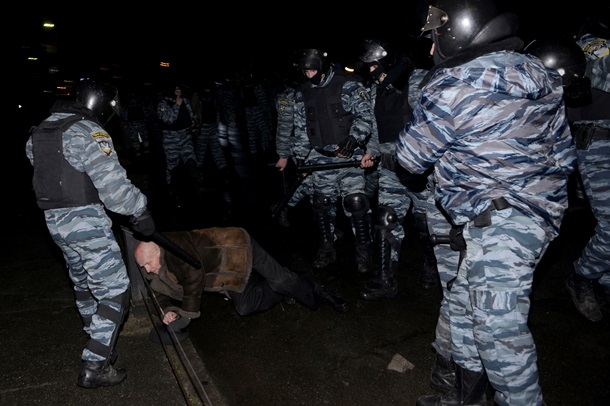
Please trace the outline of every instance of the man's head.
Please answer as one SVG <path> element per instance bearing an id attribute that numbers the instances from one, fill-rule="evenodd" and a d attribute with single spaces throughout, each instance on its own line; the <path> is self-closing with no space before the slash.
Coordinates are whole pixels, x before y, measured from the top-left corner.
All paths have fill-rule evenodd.
<path id="1" fill-rule="evenodd" d="M 327 53 L 317 49 L 305 49 L 300 51 L 299 66 L 302 70 L 304 74 L 312 84 L 318 85 L 321 82 L 324 69 L 326 69 L 326 61 Z"/>
<path id="2" fill-rule="evenodd" d="M 565 104 L 569 107 L 580 107 L 591 103 L 591 83 L 589 78 L 585 76 L 587 62 L 585 54 L 581 48 L 574 41 L 561 38 L 545 38 L 532 41 L 523 51 L 539 58 L 546 67 L 558 71 L 562 78 Z"/>
<path id="3" fill-rule="evenodd" d="M 160 258 L 161 250 L 159 246 L 154 242 L 150 242 L 142 241 L 136 247 L 134 253 L 135 260 L 138 266 L 144 268 L 147 273 L 153 273 L 158 274 L 160 267 Z"/>
<path id="4" fill-rule="evenodd" d="M 516 35 L 518 28 L 518 19 L 515 14 L 501 11 L 498 2 L 494 0 L 429 0 L 429 5 L 421 32 L 426 35 L 430 32 L 435 48 L 434 58 L 436 63 L 453 56 L 473 46 L 492 43 Z"/>
<path id="5" fill-rule="evenodd" d="M 369 73 L 374 81 L 378 84 L 382 82 L 386 75 L 389 68 L 388 59 L 388 52 L 384 46 L 382 46 L 380 42 L 375 40 L 365 40 L 361 45 L 362 50 L 359 59 L 369 68 Z"/>
<path id="6" fill-rule="evenodd" d="M 107 124 L 110 119 L 115 115 L 120 115 L 121 111 L 119 100 L 118 91 L 115 86 L 103 83 L 99 83 L 92 81 L 81 81 L 75 86 L 76 96 L 76 101 L 92 111 L 102 125 Z"/>

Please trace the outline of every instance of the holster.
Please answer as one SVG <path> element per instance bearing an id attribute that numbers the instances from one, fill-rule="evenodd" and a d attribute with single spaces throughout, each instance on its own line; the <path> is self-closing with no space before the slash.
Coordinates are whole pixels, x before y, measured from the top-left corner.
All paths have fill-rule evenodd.
<path id="1" fill-rule="evenodd" d="M 577 124 L 573 126 L 572 131 L 576 148 L 580 150 L 587 150 L 593 141 L 598 140 L 610 140 L 610 129 L 598 126 L 594 123 L 587 123 L 585 124 Z"/>

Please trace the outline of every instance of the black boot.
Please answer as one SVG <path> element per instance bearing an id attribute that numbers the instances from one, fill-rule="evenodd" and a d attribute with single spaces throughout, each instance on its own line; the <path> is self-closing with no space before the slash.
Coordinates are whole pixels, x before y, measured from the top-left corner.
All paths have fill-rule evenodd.
<path id="1" fill-rule="evenodd" d="M 365 287 L 364 291 L 360 292 L 360 297 L 366 300 L 391 299 L 397 296 L 397 274 L 398 262 L 391 260 L 392 242 L 393 241 L 391 232 L 393 228 L 385 226 L 381 227 L 378 223 L 375 239 L 377 247 L 376 253 L 378 268 L 376 277 L 369 281 Z M 378 210 L 378 216 L 386 218 L 388 213 L 383 207 Z"/>
<path id="2" fill-rule="evenodd" d="M 351 213 L 351 219 L 355 234 L 357 271 L 361 273 L 367 273 L 373 271 L 372 250 L 370 227 L 370 220 L 368 214 L 370 205 L 365 195 L 360 193 L 356 193 L 345 196 L 344 203 L 345 209 Z"/>
<path id="3" fill-rule="evenodd" d="M 329 291 L 326 287 L 316 284 L 315 285 L 315 293 L 319 298 L 320 302 L 323 304 L 332 306 L 335 311 L 342 313 L 346 312 L 350 308 L 345 300 Z"/>
<path id="4" fill-rule="evenodd" d="M 127 374 L 125 369 L 121 368 L 115 368 L 106 360 L 102 361 L 83 361 L 83 365 L 77 381 L 78 386 L 85 388 L 95 388 L 111 386 L 118 384 L 124 381 Z"/>
<path id="5" fill-rule="evenodd" d="M 382 263 L 380 268 L 379 268 L 377 277 L 368 282 L 364 290 L 360 292 L 361 298 L 368 300 L 391 299 L 396 297 L 398 292 L 397 275 L 397 270 L 398 262 L 391 262 L 386 264 Z"/>
<path id="6" fill-rule="evenodd" d="M 573 272 L 567 279 L 565 283 L 567 289 L 570 294 L 577 309 L 585 318 L 593 322 L 600 322 L 603 318 L 603 314 L 596 299 L 594 289 L 593 280 L 585 278 Z"/>
<path id="7" fill-rule="evenodd" d="M 332 204 L 330 200 L 323 195 L 318 193 L 314 193 L 313 202 L 314 220 L 319 231 L 320 239 L 320 245 L 318 251 L 317 256 L 312 265 L 314 269 L 321 269 L 326 267 L 336 261 L 336 252 L 334 246 L 333 226 L 330 211 Z"/>
<path id="8" fill-rule="evenodd" d="M 431 388 L 444 394 L 449 392 L 454 389 L 456 381 L 454 364 L 451 359 L 448 359 L 437 353 L 431 375 Z"/>
<path id="9" fill-rule="evenodd" d="M 336 262 L 336 253 L 333 242 L 323 242 L 319 248 L 317 254 L 317 256 L 312 265 L 314 269 L 321 269 L 325 268 L 332 263 Z"/>
<path id="10" fill-rule="evenodd" d="M 467 370 L 455 365 L 456 379 L 456 385 L 449 393 L 442 395 L 422 396 L 417 401 L 416 406 L 486 406 L 487 402 L 486 393 L 488 381 L 487 376 L 485 371 L 475 372 Z"/>

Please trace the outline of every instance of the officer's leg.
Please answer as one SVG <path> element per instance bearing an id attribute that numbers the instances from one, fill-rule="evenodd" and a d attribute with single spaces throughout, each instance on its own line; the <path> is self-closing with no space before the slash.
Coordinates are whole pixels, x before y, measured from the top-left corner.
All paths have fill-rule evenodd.
<path id="1" fill-rule="evenodd" d="M 377 248 L 378 266 L 377 276 L 368 282 L 364 290 L 359 294 L 363 299 L 372 300 L 395 297 L 397 293 L 397 270 L 398 262 L 391 259 L 392 246 L 394 245 L 394 250 L 399 249 L 399 244 L 393 236 L 391 231 L 395 229 L 401 224 L 398 216 L 393 208 L 386 206 L 380 206 L 377 211 L 375 222 L 375 240 Z"/>
<path id="2" fill-rule="evenodd" d="M 367 215 L 370 207 L 367 197 L 362 193 L 354 193 L 346 196 L 343 201 L 345 210 L 351 214 L 352 226 L 354 230 L 356 242 L 356 258 L 358 265 L 358 271 L 362 273 L 368 272 L 373 269 L 372 262 L 372 248 L 369 223 Z"/>
<path id="3" fill-rule="evenodd" d="M 438 278 L 437 262 L 434 250 L 434 246 L 431 241 L 428 226 L 428 221 L 426 213 L 413 212 L 415 227 L 419 235 L 424 251 L 424 263 L 421 275 L 421 285 L 426 290 L 432 289 L 433 287 L 437 286 Z"/>
<path id="4" fill-rule="evenodd" d="M 319 232 L 320 239 L 320 243 L 316 260 L 312 263 L 315 269 L 320 269 L 324 268 L 336 260 L 336 252 L 334 246 L 334 239 L 332 219 L 330 215 L 330 212 L 334 204 L 333 200 L 318 192 L 314 192 L 313 197 L 313 204 L 314 220 Z"/>
<path id="5" fill-rule="evenodd" d="M 120 248 L 110 227 L 111 221 L 106 215 L 103 208 L 99 206 L 97 216 L 87 217 L 87 212 L 76 212 L 72 215 L 80 218 L 78 232 L 74 232 L 70 221 L 66 221 L 65 241 L 80 258 L 78 267 L 76 262 L 70 264 L 70 276 L 75 286 L 76 303 L 85 325 L 85 331 L 89 332 L 90 339 L 82 354 L 83 364 L 77 383 L 80 387 L 91 388 L 114 385 L 124 381 L 127 371 L 119 368 L 115 369 L 112 365 L 116 358 L 115 349 L 120 329 L 127 315 L 129 307 L 129 290 L 130 282 Z M 83 240 L 87 240 L 87 244 L 82 244 Z"/>

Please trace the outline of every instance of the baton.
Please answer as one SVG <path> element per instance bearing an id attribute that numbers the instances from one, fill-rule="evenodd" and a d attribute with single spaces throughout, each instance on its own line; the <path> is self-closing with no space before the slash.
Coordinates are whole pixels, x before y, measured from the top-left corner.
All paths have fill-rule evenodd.
<path id="1" fill-rule="evenodd" d="M 197 269 L 201 269 L 201 264 L 199 260 L 195 258 L 183 249 L 167 238 L 167 237 L 156 231 L 150 236 L 152 240 L 157 243 L 169 252 L 176 256 L 185 262 Z"/>
<path id="2" fill-rule="evenodd" d="M 431 235 L 430 236 L 430 241 L 433 245 L 442 244 L 450 244 L 450 239 L 449 235 L 437 235 L 433 234 Z"/>

